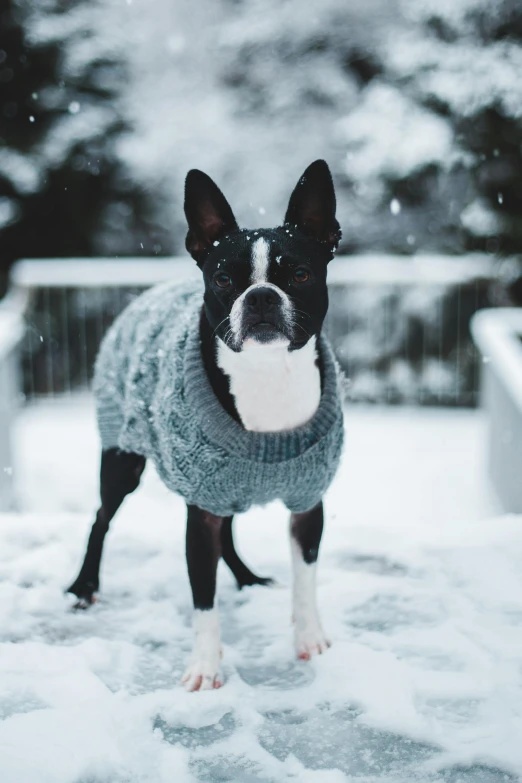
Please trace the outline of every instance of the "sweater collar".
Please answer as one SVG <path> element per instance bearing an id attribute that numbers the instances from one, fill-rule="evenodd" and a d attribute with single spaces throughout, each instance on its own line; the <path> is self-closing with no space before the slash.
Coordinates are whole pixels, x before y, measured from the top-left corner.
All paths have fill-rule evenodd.
<path id="1" fill-rule="evenodd" d="M 286 432 L 262 433 L 247 431 L 226 412 L 215 395 L 203 365 L 199 327 L 199 319 L 196 312 L 189 322 L 184 358 L 184 383 L 186 398 L 207 439 L 233 456 L 269 463 L 276 463 L 297 457 L 324 437 L 340 417 L 340 403 L 336 362 L 327 340 L 322 334 L 319 338 L 318 346 L 322 367 L 322 393 L 318 409 L 310 421 L 301 427 Z"/>

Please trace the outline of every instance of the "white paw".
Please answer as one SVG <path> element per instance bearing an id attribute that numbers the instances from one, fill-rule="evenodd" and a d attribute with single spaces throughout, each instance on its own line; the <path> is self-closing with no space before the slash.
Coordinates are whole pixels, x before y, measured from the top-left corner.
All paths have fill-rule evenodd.
<path id="1" fill-rule="evenodd" d="M 202 690 L 210 690 L 220 688 L 223 684 L 223 679 L 220 671 L 219 662 L 208 659 L 201 659 L 192 662 L 187 668 L 182 678 L 182 682 L 186 690 L 190 692 Z"/>
<path id="2" fill-rule="evenodd" d="M 317 621 L 301 625 L 296 623 L 294 638 L 297 657 L 302 660 L 310 660 L 313 655 L 319 655 L 324 653 L 331 645 L 330 641 L 326 638 L 318 620 Z"/>
<path id="3" fill-rule="evenodd" d="M 207 610 L 195 610 L 193 619 L 195 632 L 195 641 L 190 664 L 181 679 L 187 691 L 209 690 L 221 687 L 224 682 L 220 672 L 220 660 L 222 655 L 219 630 L 219 620 L 216 608 Z"/>

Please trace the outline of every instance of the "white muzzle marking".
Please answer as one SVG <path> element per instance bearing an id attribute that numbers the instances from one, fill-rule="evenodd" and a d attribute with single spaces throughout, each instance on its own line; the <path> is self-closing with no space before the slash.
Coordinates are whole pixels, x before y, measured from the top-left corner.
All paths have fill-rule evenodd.
<path id="1" fill-rule="evenodd" d="M 243 333 L 243 319 L 245 303 L 246 298 L 249 293 L 257 288 L 270 288 L 281 298 L 283 327 L 285 327 L 286 332 L 290 331 L 292 323 L 292 316 L 293 306 L 288 296 L 277 286 L 268 282 L 262 283 L 255 283 L 247 288 L 236 300 L 232 307 L 229 318 L 230 327 L 234 344 L 238 347 L 241 345 Z M 286 342 L 289 342 L 287 338 Z"/>

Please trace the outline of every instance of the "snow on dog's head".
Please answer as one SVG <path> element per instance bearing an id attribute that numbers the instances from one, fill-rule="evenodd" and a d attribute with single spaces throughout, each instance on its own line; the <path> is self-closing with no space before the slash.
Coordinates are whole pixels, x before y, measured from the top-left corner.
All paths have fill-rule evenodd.
<path id="1" fill-rule="evenodd" d="M 230 206 L 223 194 L 210 177 L 198 170 L 191 170 L 187 175 L 185 193 L 185 211 L 189 228 L 185 245 L 202 270 L 205 284 L 205 313 L 215 335 L 234 351 L 240 351 L 252 342 L 269 345 L 284 343 L 292 350 L 298 349 L 320 332 L 328 306 L 326 270 L 341 237 L 341 231 L 335 216 L 336 202 L 332 178 L 326 162 L 319 160 L 310 165 L 298 182 L 291 196 L 283 225 L 275 228 L 246 230 L 239 228 Z"/>

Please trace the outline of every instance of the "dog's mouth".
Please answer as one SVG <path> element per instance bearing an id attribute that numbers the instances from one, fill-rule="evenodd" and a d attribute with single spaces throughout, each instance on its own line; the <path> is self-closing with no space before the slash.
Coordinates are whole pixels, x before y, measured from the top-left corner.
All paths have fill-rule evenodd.
<path id="1" fill-rule="evenodd" d="M 244 332 L 244 339 L 252 339 L 260 343 L 268 343 L 283 339 L 288 339 L 288 336 L 283 329 L 267 321 L 262 321 L 249 325 Z"/>

